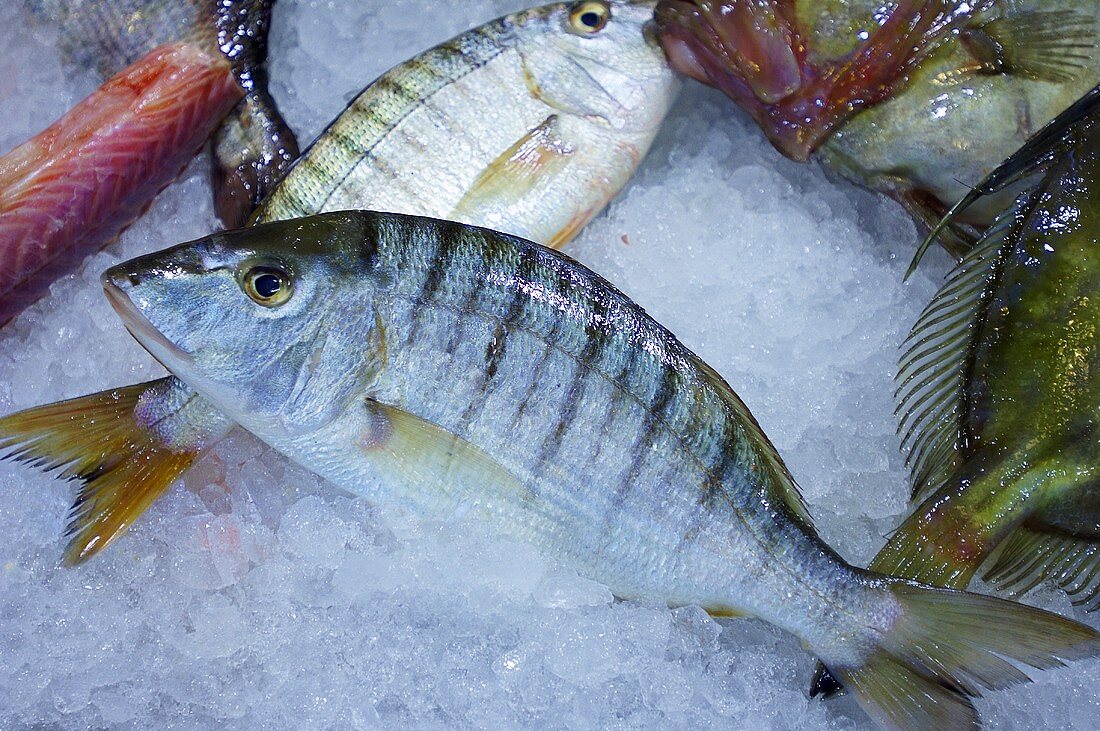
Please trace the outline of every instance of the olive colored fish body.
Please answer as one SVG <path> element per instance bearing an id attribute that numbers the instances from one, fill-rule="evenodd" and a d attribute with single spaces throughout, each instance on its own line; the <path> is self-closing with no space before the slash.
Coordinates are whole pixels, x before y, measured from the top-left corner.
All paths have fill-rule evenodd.
<path id="1" fill-rule="evenodd" d="M 1096 457 L 1100 434 L 1100 240 L 1100 119 L 1094 112 L 1064 146 L 1057 144 L 1041 184 L 1007 211 L 979 248 L 956 270 L 910 337 L 917 344 L 903 363 L 901 390 L 907 440 L 913 455 L 915 490 L 923 500 L 876 560 L 875 567 L 933 583 L 964 587 L 994 549 L 1011 535 L 989 577 L 1019 593 L 1052 576 L 1081 603 L 1094 607 L 1100 594 L 1100 543 L 1099 466 Z M 944 350 L 917 357 L 930 344 L 945 344 Z"/>
<path id="2" fill-rule="evenodd" d="M 817 538 L 792 478 L 743 404 L 719 376 L 610 284 L 562 254 L 510 236 L 446 221 L 387 213 L 337 212 L 222 233 L 114 267 L 104 275 L 105 290 L 131 332 L 158 360 L 232 419 L 291 458 L 342 487 L 381 503 L 404 505 L 420 515 L 480 519 L 502 534 L 534 544 L 623 596 L 702 605 L 715 614 L 752 614 L 794 633 L 848 683 L 867 712 L 890 728 L 974 727 L 978 718 L 966 696 L 1026 678 L 1001 656 L 1042 667 L 1100 652 L 1100 635 L 1071 621 L 1000 600 L 921 586 L 850 567 Z"/>
<path id="3" fill-rule="evenodd" d="M 1018 148 L 1026 139 L 1094 85 L 1100 74 L 1100 3 L 1096 0 L 983 0 L 905 0 L 887 5 L 871 0 L 738 1 L 662 0 L 657 12 L 662 38 L 676 69 L 722 89 L 750 113 L 781 152 L 801 161 L 815 153 L 828 165 L 854 181 L 899 199 L 920 223 L 932 227 L 952 203 Z M 977 237 L 974 227 L 985 228 L 1012 197 L 1008 192 L 971 208 L 966 219 L 957 219 L 955 235 L 939 239 L 954 254 L 961 257 Z"/>
<path id="4" fill-rule="evenodd" d="M 361 208 L 366 202 L 375 209 L 440 217 L 505 230 L 551 246 L 566 244 L 621 189 L 645 154 L 679 86 L 656 41 L 645 29 L 652 17 L 652 2 L 588 3 L 602 14 L 599 29 L 587 31 L 581 20 L 585 3 L 550 5 L 510 15 L 467 32 L 391 70 L 369 86 L 319 138 L 256 213 L 254 223 L 329 211 Z"/>
<path id="5" fill-rule="evenodd" d="M 1033 40 L 1039 48 L 1035 61 L 1050 64 L 1032 69 L 985 69 L 977 42 L 946 41 L 909 75 L 899 92 L 852 117 L 822 144 L 817 153 L 824 163 L 862 184 L 918 207 L 930 198 L 943 203 L 958 200 L 1038 130 L 1095 85 L 1100 76 L 1100 48 L 1096 44 L 1100 4 L 1097 0 L 1045 0 L 1027 3 L 998 3 L 971 23 L 970 37 L 980 34 L 1011 46 Z M 984 227 L 1009 203 L 1017 190 L 990 198 L 968 211 L 969 220 Z M 1007 37 L 1005 24 L 1017 23 L 1020 32 L 1046 33 L 1044 38 Z"/>
<path id="6" fill-rule="evenodd" d="M 266 64 L 268 31 L 273 0 L 48 0 L 22 0 L 33 19 L 59 26 L 62 53 L 75 68 L 96 70 L 106 79 L 162 44 L 186 41 L 225 56 L 232 64 L 235 77 L 246 95 L 213 135 L 214 167 L 212 171 L 215 203 L 219 217 L 228 228 L 242 226 L 255 207 L 299 153 L 294 134 L 284 122 L 267 88 Z"/>

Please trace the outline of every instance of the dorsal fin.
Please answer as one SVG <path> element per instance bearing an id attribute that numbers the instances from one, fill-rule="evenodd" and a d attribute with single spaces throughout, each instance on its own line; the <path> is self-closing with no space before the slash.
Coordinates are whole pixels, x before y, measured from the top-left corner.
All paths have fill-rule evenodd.
<path id="1" fill-rule="evenodd" d="M 1100 608 L 1100 541 L 1081 538 L 1056 531 L 1050 532 L 1022 526 L 1016 529 L 1005 542 L 994 564 L 983 578 L 1014 597 L 1019 597 L 1046 579 L 1052 579 L 1070 596 L 1074 605 L 1085 606 L 1089 612 Z"/>
<path id="2" fill-rule="evenodd" d="M 748 408 L 737 394 L 713 368 L 698 358 L 693 356 L 697 367 L 704 378 L 719 392 L 723 394 L 726 402 L 738 416 L 737 422 L 745 426 L 745 435 L 753 445 L 753 453 L 761 457 L 775 479 L 769 486 L 773 498 L 783 503 L 789 510 L 792 516 L 802 522 L 807 529 L 813 530 L 813 520 L 796 481 L 789 471 L 778 452 L 766 435 Z"/>
<path id="3" fill-rule="evenodd" d="M 975 186 L 972 190 L 950 209 L 940 222 L 929 233 L 918 249 L 905 275 L 907 279 L 917 267 L 925 252 L 943 231 L 953 225 L 958 216 L 980 198 L 996 193 L 1045 167 L 1078 134 L 1092 117 L 1100 113 L 1100 84 L 1079 99 L 1030 137 L 1026 143 Z"/>
<path id="4" fill-rule="evenodd" d="M 903 352 L 899 365 L 896 413 L 901 414 L 899 429 L 911 476 L 914 500 L 922 500 L 941 486 L 959 463 L 966 436 L 965 416 L 962 399 L 967 377 L 967 368 L 976 340 L 984 307 L 998 276 L 1006 242 L 1012 239 L 1034 196 L 1023 196 L 1013 207 L 1002 213 L 972 251 L 947 276 L 944 284 L 924 310 L 902 346 Z"/>

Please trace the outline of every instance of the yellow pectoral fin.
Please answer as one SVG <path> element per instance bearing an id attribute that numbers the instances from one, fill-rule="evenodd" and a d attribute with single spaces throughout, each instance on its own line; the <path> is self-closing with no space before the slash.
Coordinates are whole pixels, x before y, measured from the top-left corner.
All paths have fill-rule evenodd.
<path id="1" fill-rule="evenodd" d="M 360 440 L 360 446 L 376 469 L 402 483 L 407 490 L 425 493 L 444 493 L 459 503 L 471 501 L 486 508 L 501 503 L 532 503 L 535 496 L 519 477 L 475 445 L 451 433 L 439 426 L 401 409 L 368 400 L 369 428 Z"/>
<path id="2" fill-rule="evenodd" d="M 550 115 L 502 153 L 482 171 L 456 206 L 449 218 L 459 220 L 482 220 L 530 194 L 539 182 L 554 175 L 564 167 L 572 150 L 560 137 L 558 115 Z"/>

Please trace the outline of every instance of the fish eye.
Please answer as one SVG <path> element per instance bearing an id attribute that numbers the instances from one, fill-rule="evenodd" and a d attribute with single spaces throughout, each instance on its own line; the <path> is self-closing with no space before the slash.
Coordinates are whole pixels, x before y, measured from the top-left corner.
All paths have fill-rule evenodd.
<path id="1" fill-rule="evenodd" d="M 276 307 L 288 302 L 293 292 L 293 282 L 288 272 L 276 266 L 263 265 L 253 267 L 247 270 L 241 280 L 241 286 L 247 296 L 257 303 L 266 307 Z"/>
<path id="2" fill-rule="evenodd" d="M 583 36 L 591 36 L 600 32 L 607 24 L 611 17 L 611 11 L 609 6 L 606 2 L 590 1 L 576 2 L 571 8 L 569 18 L 571 29 L 576 33 Z"/>

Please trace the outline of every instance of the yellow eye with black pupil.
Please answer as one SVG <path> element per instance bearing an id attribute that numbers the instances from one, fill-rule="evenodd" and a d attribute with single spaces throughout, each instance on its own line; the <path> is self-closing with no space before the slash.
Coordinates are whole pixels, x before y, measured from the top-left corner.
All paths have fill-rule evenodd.
<path id="1" fill-rule="evenodd" d="M 242 282 L 245 293 L 254 301 L 261 305 L 268 307 L 275 307 L 283 304 L 290 299 L 293 289 L 292 281 L 287 273 L 275 267 L 263 266 L 257 266 L 247 271 Z"/>
<path id="2" fill-rule="evenodd" d="M 602 30 L 606 25 L 611 15 L 609 6 L 603 2 L 577 2 L 570 11 L 570 21 L 573 28 L 577 33 L 584 35 L 592 35 Z"/>

